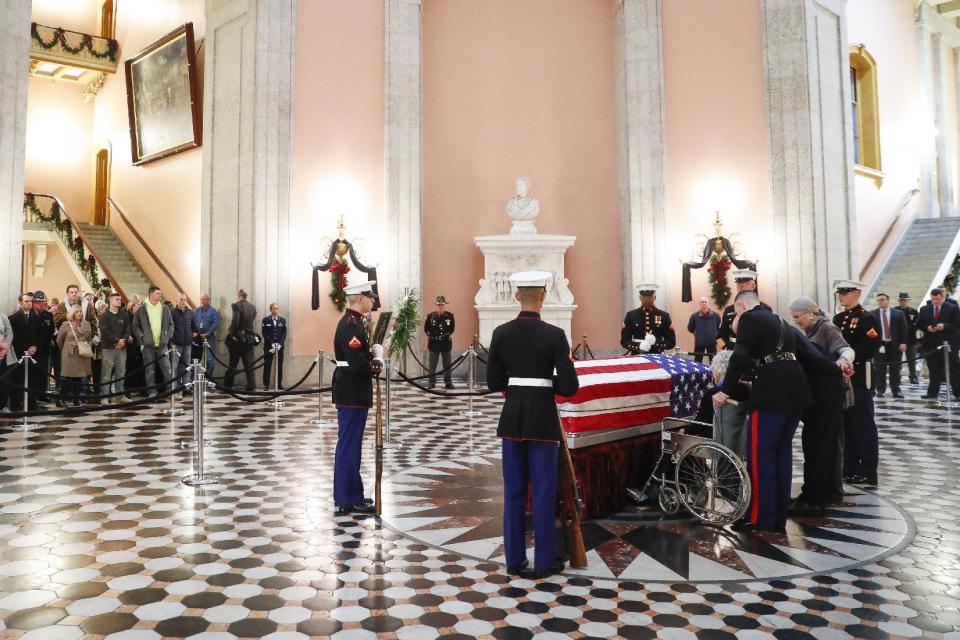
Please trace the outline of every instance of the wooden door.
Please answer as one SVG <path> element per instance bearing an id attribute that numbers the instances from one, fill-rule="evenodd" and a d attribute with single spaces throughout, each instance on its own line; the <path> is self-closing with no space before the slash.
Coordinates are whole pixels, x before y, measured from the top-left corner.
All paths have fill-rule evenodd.
<path id="1" fill-rule="evenodd" d="M 108 213 L 107 198 L 109 195 L 109 151 L 106 149 L 102 149 L 97 152 L 96 159 L 96 174 L 95 191 L 94 214 L 94 224 L 102 226 L 107 224 L 108 220 Z"/>

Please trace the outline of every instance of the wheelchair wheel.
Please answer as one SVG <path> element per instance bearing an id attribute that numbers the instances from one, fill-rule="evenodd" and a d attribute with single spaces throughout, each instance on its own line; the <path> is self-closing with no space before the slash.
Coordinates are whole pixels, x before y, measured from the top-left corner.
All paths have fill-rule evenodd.
<path id="1" fill-rule="evenodd" d="M 660 489 L 658 497 L 659 506 L 663 512 L 669 515 L 674 515 L 679 511 L 680 505 L 679 495 L 676 489 L 671 486 L 664 484 Z"/>
<path id="2" fill-rule="evenodd" d="M 689 448 L 680 456 L 675 469 L 675 478 L 679 493 L 679 499 L 685 508 L 702 522 L 713 525 L 723 525 L 732 523 L 742 517 L 748 509 L 751 495 L 751 487 L 746 467 L 736 454 L 726 447 L 715 442 L 702 442 Z"/>

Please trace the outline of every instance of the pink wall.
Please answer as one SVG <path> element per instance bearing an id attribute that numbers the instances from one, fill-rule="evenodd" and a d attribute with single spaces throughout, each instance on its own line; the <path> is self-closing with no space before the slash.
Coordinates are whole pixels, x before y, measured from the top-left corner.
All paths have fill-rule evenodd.
<path id="1" fill-rule="evenodd" d="M 849 45 L 864 44 L 877 63 L 882 172 L 886 175 L 880 189 L 872 179 L 859 175 L 855 177 L 858 245 L 861 270 L 901 208 L 909 191 L 917 185 L 921 167 L 921 146 L 917 143 L 932 134 L 932 126 L 924 127 L 920 62 L 917 53 L 914 0 L 890 0 L 880 3 L 869 0 L 850 0 L 847 5 Z M 907 208 L 893 235 L 895 241 L 910 220 L 910 215 L 922 205 L 923 195 L 918 195 Z M 865 278 L 868 282 L 876 276 L 888 251 L 878 256 Z M 895 243 L 888 243 L 891 250 Z"/>
<path id="2" fill-rule="evenodd" d="M 294 148 L 291 217 L 293 227 L 290 270 L 292 298 L 291 321 L 296 354 L 311 354 L 322 348 L 331 353 L 334 328 L 341 315 L 326 296 L 329 291 L 329 279 L 321 278 L 321 305 L 318 311 L 310 310 L 310 262 L 322 262 L 331 237 L 336 235 L 336 215 L 344 214 L 347 236 L 359 246 L 362 260 L 368 264 L 385 263 L 382 234 L 384 227 L 384 17 L 382 0 L 319 0 L 297 4 L 294 97 Z M 363 274 L 353 273 L 347 277 L 354 279 Z"/>
<path id="3" fill-rule="evenodd" d="M 764 287 L 764 267 L 773 265 L 767 242 L 772 232 L 769 195 L 766 117 L 759 0 L 720 3 L 713 0 L 689 0 L 662 3 L 666 141 L 667 232 L 666 237 L 670 310 L 681 346 L 692 349 L 692 336 L 686 332 L 686 321 L 696 309 L 696 300 L 710 292 L 706 269 L 693 272 L 694 303 L 680 303 L 680 260 L 690 260 L 696 234 L 712 235 L 714 210 L 720 209 L 726 235 L 740 234 L 748 254 L 759 262 L 761 294 Z"/>
<path id="4" fill-rule="evenodd" d="M 593 346 L 606 347 L 617 343 L 621 319 L 617 302 L 620 283 L 617 158 L 612 4 L 606 0 L 532 0 L 520 3 L 507 0 L 425 0 L 423 4 L 423 237 L 424 301 L 444 293 L 458 319 L 457 349 L 467 344 L 478 326 L 473 300 L 483 273 L 482 255 L 472 242 L 474 236 L 507 233 L 511 224 L 505 213 L 505 203 L 514 193 L 514 177 L 524 175 L 531 179 L 531 193 L 541 201 L 541 213 L 536 223 L 540 233 L 577 235 L 576 245 L 567 252 L 566 272 L 579 309 L 573 315 L 573 336 L 587 333 Z"/>
<path id="5" fill-rule="evenodd" d="M 43 290 L 47 298 L 56 297 L 62 300 L 67 286 L 71 284 L 77 284 L 78 280 L 71 269 L 63 252 L 56 244 L 50 244 L 47 249 L 44 276 L 39 278 L 33 276 L 32 262 L 26 265 L 24 271 L 25 277 L 23 290 L 28 291 Z M 31 254 L 28 249 L 27 260 L 31 260 Z M 81 290 L 85 291 L 88 287 L 81 285 Z"/>
<path id="6" fill-rule="evenodd" d="M 112 173 L 111 194 L 143 237 L 149 241 L 153 250 L 195 302 L 199 299 L 201 149 L 196 148 L 165 159 L 137 167 L 132 164 L 123 62 L 157 39 L 186 22 L 192 22 L 196 43 L 200 43 L 204 35 L 204 0 L 171 0 L 163 3 L 120 2 L 117 17 L 117 38 L 122 52 L 117 74 L 109 78 L 95 101 L 95 115 L 91 140 L 94 150 L 104 143 L 112 149 Z M 162 280 L 146 252 L 135 243 L 126 244 L 147 270 L 148 276 Z M 199 81 L 202 87 L 202 64 Z M 164 279 L 157 284 L 164 286 Z"/>
<path id="7" fill-rule="evenodd" d="M 94 103 L 82 101 L 82 86 L 70 82 L 31 77 L 29 81 L 28 98 L 25 176 L 25 191 L 50 193 L 60 198 L 69 214 L 79 221 L 88 221 L 92 213 L 94 169 L 90 138 L 94 116 Z"/>

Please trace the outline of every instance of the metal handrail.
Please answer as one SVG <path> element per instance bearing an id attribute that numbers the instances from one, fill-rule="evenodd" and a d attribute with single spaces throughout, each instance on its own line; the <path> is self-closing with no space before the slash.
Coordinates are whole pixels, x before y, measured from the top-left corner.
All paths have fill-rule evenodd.
<path id="1" fill-rule="evenodd" d="M 32 196 L 36 201 L 36 198 L 48 198 L 56 202 L 61 212 L 70 223 L 76 236 L 80 238 L 83 245 L 87 252 L 94 257 L 98 267 L 109 281 L 114 290 L 121 295 L 122 300 L 125 302 L 129 299 L 117 280 L 106 265 L 82 231 L 79 225 L 73 218 L 64 206 L 61 200 L 52 194 L 28 192 L 24 196 Z M 99 281 L 94 283 L 88 283 L 95 289 L 100 285 Z M 75 261 L 71 253 L 70 259 Z"/>
<path id="2" fill-rule="evenodd" d="M 109 196 L 106 199 L 108 204 L 113 207 L 132 234 L 167 278 L 171 282 L 172 282 L 178 293 L 182 292 L 187 295 L 188 304 L 192 309 L 196 306 L 190 298 L 186 291 L 178 282 L 167 268 L 146 242 L 143 237 L 125 214 L 121 207 Z M 113 217 L 109 215 L 109 226 L 112 226 Z"/>

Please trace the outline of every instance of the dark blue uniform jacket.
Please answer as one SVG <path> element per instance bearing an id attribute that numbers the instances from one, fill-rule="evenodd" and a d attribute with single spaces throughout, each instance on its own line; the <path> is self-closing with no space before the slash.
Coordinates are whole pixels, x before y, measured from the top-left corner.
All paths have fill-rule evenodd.
<path id="1" fill-rule="evenodd" d="M 347 308 L 337 327 L 334 342 L 335 356 L 338 363 L 346 362 L 348 366 L 337 366 L 333 375 L 333 402 L 338 407 L 353 407 L 368 408 L 372 406 L 372 380 L 374 373 L 369 342 L 361 314 Z"/>

